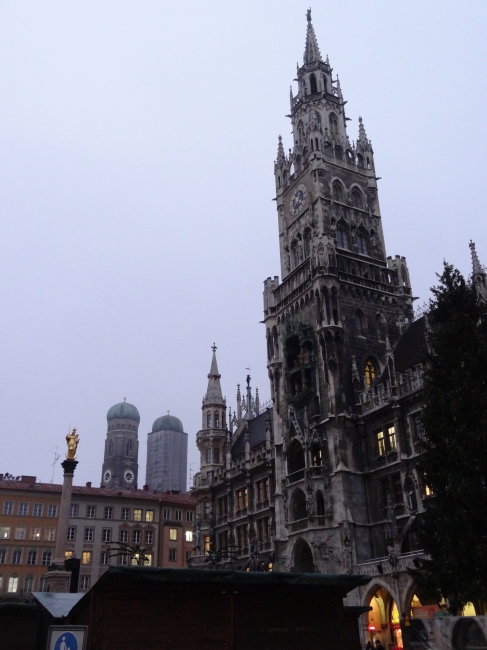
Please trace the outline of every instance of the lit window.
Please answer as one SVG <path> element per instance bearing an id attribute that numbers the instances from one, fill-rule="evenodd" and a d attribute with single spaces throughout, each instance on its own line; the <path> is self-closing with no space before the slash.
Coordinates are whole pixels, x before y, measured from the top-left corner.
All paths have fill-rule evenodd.
<path id="1" fill-rule="evenodd" d="M 177 532 L 178 532 L 176 528 L 170 528 L 169 531 L 169 539 L 172 541 L 176 541 L 177 539 Z"/>
<path id="2" fill-rule="evenodd" d="M 9 526 L 0 526 L 0 539 L 10 539 L 11 531 L 11 527 Z"/>
<path id="3" fill-rule="evenodd" d="M 57 505 L 50 504 L 49 506 L 48 504 L 48 509 L 47 516 L 50 517 L 57 517 Z"/>
<path id="4" fill-rule="evenodd" d="M 134 530 L 133 533 L 132 538 L 132 542 L 136 544 L 139 544 L 141 539 L 141 531 L 139 530 Z"/>
<path id="5" fill-rule="evenodd" d="M 396 435 L 394 426 L 391 426 L 387 428 L 388 452 L 389 451 L 395 451 L 396 449 Z"/>
<path id="6" fill-rule="evenodd" d="M 134 509 L 134 515 L 133 517 L 134 521 L 142 521 L 142 510 L 140 509 Z"/>
<path id="7" fill-rule="evenodd" d="M 15 539 L 22 540 L 24 540 L 25 539 L 26 529 L 24 526 L 18 527 L 20 526 L 17 526 L 15 532 Z"/>
<path id="8" fill-rule="evenodd" d="M 44 566 L 48 566 L 51 564 L 52 552 L 53 551 L 44 551 L 42 556 L 42 560 L 41 564 Z"/>
<path id="9" fill-rule="evenodd" d="M 177 549 L 169 549 L 169 561 L 174 562 L 176 562 L 177 558 Z"/>
<path id="10" fill-rule="evenodd" d="M 41 504 L 36 503 L 33 507 L 33 516 L 42 516 L 43 510 L 43 504 Z"/>
<path id="11" fill-rule="evenodd" d="M 13 551 L 12 556 L 12 564 L 17 565 L 21 564 L 22 558 L 22 551 L 18 549 L 17 549 Z"/>
<path id="12" fill-rule="evenodd" d="M 128 531 L 126 530 L 121 530 L 120 533 L 120 542 L 125 544 L 128 543 Z"/>
<path id="13" fill-rule="evenodd" d="M 4 502 L 3 514 L 6 515 L 12 515 L 13 513 L 14 502 Z"/>
<path id="14" fill-rule="evenodd" d="M 150 554 L 145 554 L 144 563 L 145 566 L 151 566 L 152 564 L 152 555 Z"/>
<path id="15" fill-rule="evenodd" d="M 80 577 L 80 589 L 83 590 L 88 590 L 90 586 L 90 576 L 86 576 L 84 575 Z"/>
<path id="16" fill-rule="evenodd" d="M 204 539 L 204 550 L 205 554 L 209 554 L 210 550 L 210 536 L 205 536 Z"/>
<path id="17" fill-rule="evenodd" d="M 92 542 L 94 539 L 94 529 L 92 528 L 85 528 L 84 535 L 84 541 L 88 542 Z"/>
<path id="18" fill-rule="evenodd" d="M 145 517 L 145 521 L 148 522 L 153 522 L 154 520 L 154 510 L 146 510 Z"/>
<path id="19" fill-rule="evenodd" d="M 18 510 L 18 514 L 22 516 L 26 516 L 28 513 L 28 503 L 24 502 L 20 502 L 19 505 Z"/>
<path id="20" fill-rule="evenodd" d="M 83 551 L 82 554 L 82 564 L 85 565 L 90 565 L 92 562 L 92 552 L 90 551 Z"/>
<path id="21" fill-rule="evenodd" d="M 113 507 L 105 507 L 104 512 L 104 518 L 108 520 L 114 519 L 113 518 Z"/>
<path id="22" fill-rule="evenodd" d="M 89 518 L 95 518 L 96 514 L 96 507 L 94 506 L 87 506 L 86 511 L 86 517 Z"/>
<path id="23" fill-rule="evenodd" d="M 365 373 L 366 389 L 370 389 L 374 380 L 376 376 L 377 375 L 375 366 L 371 359 L 368 359 L 365 365 Z"/>
<path id="24" fill-rule="evenodd" d="M 70 541 L 74 541 L 76 537 L 76 527 L 68 527 L 67 534 L 67 540 Z"/>
<path id="25" fill-rule="evenodd" d="M 8 581 L 7 592 L 10 593 L 16 593 L 18 589 L 19 578 L 15 575 L 11 575 L 13 576 L 10 576 Z"/>
<path id="26" fill-rule="evenodd" d="M 27 565 L 36 565 L 37 561 L 37 551 L 33 550 L 32 550 L 28 552 L 27 561 Z"/>
<path id="27" fill-rule="evenodd" d="M 55 539 L 56 528 L 46 528 L 45 530 L 45 534 L 44 539 L 47 541 L 54 541 Z"/>
<path id="28" fill-rule="evenodd" d="M 78 516 L 79 508 L 78 504 L 71 504 L 70 509 L 70 517 L 77 518 Z"/>
<path id="29" fill-rule="evenodd" d="M 73 557 L 74 557 L 74 552 L 72 551 L 65 551 L 65 560 L 69 559 Z"/>
<path id="30" fill-rule="evenodd" d="M 128 521 L 130 518 L 130 509 L 128 508 L 122 508 L 121 517 L 122 520 L 124 521 Z"/>
<path id="31" fill-rule="evenodd" d="M 110 528 L 104 528 L 102 532 L 102 542 L 106 543 L 111 542 L 112 536 L 112 529 Z"/>
<path id="32" fill-rule="evenodd" d="M 146 531 L 145 534 L 145 543 L 148 544 L 153 544 L 154 535 L 153 531 Z"/>
<path id="33" fill-rule="evenodd" d="M 379 431 L 376 435 L 379 456 L 384 456 L 385 454 L 385 446 L 384 433 L 383 431 Z"/>
<path id="34" fill-rule="evenodd" d="M 193 542 L 193 532 L 189 530 L 188 529 L 185 533 L 185 538 L 186 542 Z"/>

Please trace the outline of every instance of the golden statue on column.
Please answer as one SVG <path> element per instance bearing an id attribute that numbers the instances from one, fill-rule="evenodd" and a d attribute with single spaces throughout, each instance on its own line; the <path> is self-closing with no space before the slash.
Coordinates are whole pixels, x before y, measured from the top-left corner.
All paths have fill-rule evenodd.
<path id="1" fill-rule="evenodd" d="M 66 436 L 66 440 L 68 448 L 68 450 L 65 457 L 69 460 L 74 460 L 76 456 L 77 447 L 79 442 L 79 437 L 76 432 L 76 428 L 74 428 L 71 433 Z"/>

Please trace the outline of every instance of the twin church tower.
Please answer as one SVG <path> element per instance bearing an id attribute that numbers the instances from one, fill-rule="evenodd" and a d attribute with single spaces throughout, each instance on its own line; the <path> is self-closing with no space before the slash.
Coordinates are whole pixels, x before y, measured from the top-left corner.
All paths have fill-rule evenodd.
<path id="1" fill-rule="evenodd" d="M 147 447 L 146 484 L 149 490 L 160 492 L 168 491 L 186 492 L 187 468 L 187 453 L 188 435 L 184 432 L 182 422 L 169 413 L 156 419 L 148 436 Z M 132 489 L 138 485 L 138 453 L 139 449 L 138 432 L 140 417 L 138 409 L 125 401 L 111 407 L 107 414 L 107 433 L 102 471 L 101 486 L 109 488 Z"/>

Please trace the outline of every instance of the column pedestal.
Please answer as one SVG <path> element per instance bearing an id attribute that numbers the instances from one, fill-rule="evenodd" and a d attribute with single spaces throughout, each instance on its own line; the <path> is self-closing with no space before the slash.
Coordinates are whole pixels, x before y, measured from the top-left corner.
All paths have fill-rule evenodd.
<path id="1" fill-rule="evenodd" d="M 71 502 L 72 486 L 74 474 L 78 461 L 70 459 L 66 459 L 62 464 L 64 471 L 64 479 L 60 507 L 54 559 L 46 575 L 46 580 L 49 592 L 68 593 L 70 584 L 71 571 L 66 570 L 65 565 L 65 556 L 67 536 Z"/>

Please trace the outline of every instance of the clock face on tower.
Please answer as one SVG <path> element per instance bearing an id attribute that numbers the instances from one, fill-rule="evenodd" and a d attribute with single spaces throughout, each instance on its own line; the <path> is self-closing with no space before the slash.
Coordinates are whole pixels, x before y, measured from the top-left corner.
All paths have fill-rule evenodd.
<path id="1" fill-rule="evenodd" d="M 128 470 L 124 472 L 124 480 L 128 483 L 129 483 L 133 482 L 134 478 L 134 475 L 132 471 Z"/>
<path id="2" fill-rule="evenodd" d="M 105 482 L 109 482 L 111 478 L 112 475 L 110 470 L 105 471 L 105 472 L 103 477 Z"/>
<path id="3" fill-rule="evenodd" d="M 290 202 L 290 211 L 293 216 L 297 215 L 301 211 L 304 206 L 306 202 L 307 196 L 307 187 L 303 184 L 299 184 L 293 193 Z"/>

